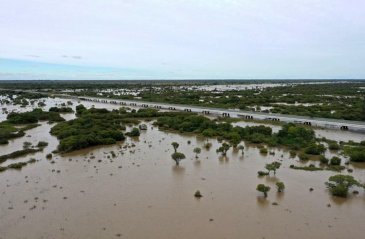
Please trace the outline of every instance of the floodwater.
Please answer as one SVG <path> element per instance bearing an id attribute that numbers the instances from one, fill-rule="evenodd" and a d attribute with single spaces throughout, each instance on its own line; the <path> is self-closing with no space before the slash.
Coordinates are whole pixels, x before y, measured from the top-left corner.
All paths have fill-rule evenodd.
<path id="1" fill-rule="evenodd" d="M 54 155 L 52 160 L 47 160 L 45 156 L 56 148 L 58 143 L 57 139 L 48 133 L 52 126 L 44 122 L 38 127 L 27 131 L 27 136 L 11 141 L 9 145 L 0 146 L 0 155 L 21 149 L 24 141 L 37 142 L 41 140 L 49 142 L 49 146 L 41 152 L 20 159 L 10 160 L 10 163 L 36 158 L 38 162 L 25 166 L 21 171 L 10 170 L 0 173 L 0 238 L 139 238 L 157 238 L 161 239 L 186 238 L 321 238 L 362 238 L 364 233 L 363 224 L 365 204 L 365 196 L 362 189 L 358 195 L 352 195 L 347 199 L 341 199 L 330 196 L 324 184 L 328 177 L 337 173 L 326 171 L 312 172 L 293 170 L 288 167 L 292 164 L 300 164 L 297 158 L 291 159 L 287 151 L 280 149 L 271 149 L 276 155 L 261 156 L 257 147 L 245 144 L 244 156 L 241 152 L 230 149 L 225 159 L 221 157 L 214 151 L 221 145 L 214 139 L 210 139 L 212 146 L 209 151 L 203 148 L 205 140 L 191 135 L 184 135 L 162 131 L 147 122 L 148 130 L 142 132 L 139 139 L 129 139 L 116 145 L 96 147 L 64 155 Z M 264 170 L 265 164 L 279 159 L 283 164 L 275 176 L 257 178 L 257 171 Z M 178 150 L 187 155 L 178 168 L 170 158 L 173 151 L 170 144 L 175 141 L 180 144 Z M 272 189 L 266 199 L 255 189 L 258 183 L 268 184 Z M 360 167 L 348 166 L 354 170 L 352 176 L 365 182 L 365 170 Z M 276 193 L 275 186 L 276 181 L 283 181 L 287 187 L 285 193 Z M 202 152 L 197 160 L 192 150 L 197 146 L 202 148 Z M 194 197 L 195 190 L 200 190 L 203 196 L 200 200 Z M 111 150 L 116 153 L 115 159 L 111 155 Z M 66 118 L 71 119 L 74 115 L 70 114 Z M 109 108 L 119 106 L 103 105 Z M 308 188 L 314 189 L 311 193 Z"/>

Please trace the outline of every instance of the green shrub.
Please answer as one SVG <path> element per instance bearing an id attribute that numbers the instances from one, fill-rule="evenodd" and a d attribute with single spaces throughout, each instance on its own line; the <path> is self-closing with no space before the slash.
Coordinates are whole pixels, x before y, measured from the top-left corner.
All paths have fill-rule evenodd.
<path id="1" fill-rule="evenodd" d="M 212 144 L 210 142 L 207 142 L 204 144 L 204 148 L 208 150 L 212 147 Z"/>
<path id="2" fill-rule="evenodd" d="M 52 107 L 48 110 L 51 112 L 66 113 L 72 113 L 74 112 L 72 108 L 70 107 L 62 107 L 60 108 L 56 107 Z"/>
<path id="3" fill-rule="evenodd" d="M 268 154 L 268 152 L 267 148 L 261 148 L 260 151 L 261 154 Z"/>
<path id="4" fill-rule="evenodd" d="M 304 161 L 309 159 L 309 156 L 306 154 L 301 152 L 301 154 L 300 152 L 298 156 L 300 160 Z"/>
<path id="5" fill-rule="evenodd" d="M 290 123 L 282 126 L 282 128 L 278 133 L 278 142 L 283 145 L 284 145 L 297 149 L 307 146 L 308 142 L 313 142 L 315 139 L 315 134 L 313 130 L 313 129 L 306 127 L 302 125 L 297 125 Z"/>
<path id="6" fill-rule="evenodd" d="M 256 172 L 258 173 L 258 176 L 261 176 L 259 177 L 269 175 L 269 172 L 260 171 Z"/>
<path id="7" fill-rule="evenodd" d="M 174 152 L 171 156 L 172 158 L 175 162 L 177 166 L 178 166 L 181 160 L 185 159 L 185 155 L 182 153 L 178 152 Z"/>
<path id="8" fill-rule="evenodd" d="M 12 152 L 12 153 L 0 156 L 0 163 L 4 162 L 8 159 L 12 159 L 23 156 L 34 153 L 41 151 L 41 149 L 37 149 L 27 148 L 29 149 L 25 149 Z"/>
<path id="9" fill-rule="evenodd" d="M 265 165 L 265 169 L 267 169 L 269 173 L 272 171 L 274 172 L 274 176 L 276 174 L 276 170 L 278 170 L 280 168 L 281 164 L 280 162 L 273 162 L 269 164 L 267 164 Z"/>
<path id="10" fill-rule="evenodd" d="M 307 147 L 305 148 L 305 152 L 306 154 L 315 155 L 319 155 L 325 152 L 325 146 L 321 144 L 312 143 Z"/>
<path id="11" fill-rule="evenodd" d="M 276 185 L 278 193 L 279 192 L 283 192 L 285 188 L 285 184 L 282 182 L 277 182 Z"/>
<path id="12" fill-rule="evenodd" d="M 332 165 L 340 165 L 341 163 L 341 159 L 338 157 L 335 156 L 331 158 L 330 163 Z"/>
<path id="13" fill-rule="evenodd" d="M 326 164 L 327 165 L 329 161 L 328 158 L 327 159 L 324 155 L 320 155 L 320 161 L 322 164 Z"/>
<path id="14" fill-rule="evenodd" d="M 297 154 L 296 151 L 292 150 L 290 150 L 289 154 L 290 152 L 290 156 L 291 158 L 295 158 Z"/>
<path id="15" fill-rule="evenodd" d="M 312 171 L 321 171 L 324 169 L 322 168 L 315 167 L 315 166 L 311 164 L 312 165 L 306 166 L 298 166 L 290 165 L 290 168 L 293 169 L 297 170 Z"/>
<path id="16" fill-rule="evenodd" d="M 344 150 L 345 154 L 349 156 L 350 157 L 350 161 L 357 162 L 365 162 L 365 147 L 361 146 L 349 146 L 344 148 L 346 149 Z"/>
<path id="17" fill-rule="evenodd" d="M 134 127 L 130 132 L 126 133 L 126 135 L 132 137 L 136 137 L 140 136 L 140 132 L 138 128 Z"/>
<path id="18" fill-rule="evenodd" d="M 19 170 L 28 163 L 23 162 L 19 162 L 17 163 L 16 163 L 8 165 L 8 168 L 14 169 L 18 169 Z"/>
<path id="19" fill-rule="evenodd" d="M 333 141 L 334 142 L 330 142 L 329 145 L 329 149 L 332 150 L 339 150 L 340 148 L 340 146 L 337 142 Z"/>
<path id="20" fill-rule="evenodd" d="M 37 108 L 39 109 L 34 109 L 33 111 L 20 113 L 13 112 L 7 115 L 7 122 L 8 122 L 12 124 L 25 124 L 36 123 L 41 120 L 47 120 L 50 122 L 58 122 L 65 121 L 60 115 L 58 112 L 46 112 L 41 109 Z"/>
<path id="21" fill-rule="evenodd" d="M 91 146 L 113 144 L 126 138 L 121 131 L 121 122 L 122 118 L 120 117 L 118 112 L 111 112 L 104 109 L 93 109 L 87 110 L 84 106 L 80 105 L 77 108 L 77 112 L 78 118 L 65 122 L 60 123 L 51 128 L 51 134 L 56 136 L 60 141 L 57 149 L 62 152 L 68 152 L 89 147 Z"/>
<path id="22" fill-rule="evenodd" d="M 356 186 L 360 187 L 364 187 L 364 185 L 363 185 L 353 178 L 352 176 L 348 175 L 343 175 L 339 174 L 337 175 L 331 176 L 326 184 L 332 194 L 332 195 L 342 197 L 347 197 L 348 192 L 351 187 Z"/>
<path id="23" fill-rule="evenodd" d="M 43 141 L 39 141 L 37 145 L 37 147 L 42 148 L 43 148 L 47 146 L 48 146 L 48 142 Z"/>
<path id="24" fill-rule="evenodd" d="M 264 196 L 267 197 L 267 192 L 271 191 L 270 190 L 270 187 L 263 184 L 259 184 L 259 186 L 258 184 L 256 190 L 260 192 L 264 193 Z"/>
<path id="25" fill-rule="evenodd" d="M 23 144 L 23 148 L 26 149 L 30 148 L 32 145 L 32 143 L 27 141 L 26 140 Z"/>
<path id="26" fill-rule="evenodd" d="M 230 149 L 231 145 L 227 144 L 228 143 L 223 143 L 216 151 L 217 153 L 221 153 L 223 155 L 221 156 L 226 156 L 227 151 Z"/>
<path id="27" fill-rule="evenodd" d="M 22 137 L 25 135 L 24 131 L 37 127 L 40 124 L 29 124 L 22 127 L 16 127 L 12 124 L 7 121 L 3 121 L 5 122 L 0 122 L 0 144 L 7 144 L 9 139 L 17 138 Z"/>
<path id="28" fill-rule="evenodd" d="M 340 165 L 328 165 L 326 168 L 326 170 L 334 171 L 339 172 L 345 169 L 347 167 Z"/>
<path id="29" fill-rule="evenodd" d="M 348 188 L 344 185 L 341 184 L 337 185 L 331 188 L 330 190 L 333 196 L 343 197 L 347 197 L 348 192 Z"/>

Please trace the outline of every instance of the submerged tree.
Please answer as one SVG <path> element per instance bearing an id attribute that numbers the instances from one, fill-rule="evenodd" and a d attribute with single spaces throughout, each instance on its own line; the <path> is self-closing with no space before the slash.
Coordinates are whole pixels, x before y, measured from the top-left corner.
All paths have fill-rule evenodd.
<path id="1" fill-rule="evenodd" d="M 177 151 L 177 147 L 178 149 L 179 145 L 177 142 L 172 142 L 171 144 L 173 147 L 176 154 Z"/>
<path id="2" fill-rule="evenodd" d="M 267 172 L 261 171 L 259 171 L 257 172 L 259 177 L 265 176 L 270 174 Z"/>
<path id="3" fill-rule="evenodd" d="M 126 135 L 132 137 L 136 137 L 140 136 L 140 132 L 138 128 L 134 127 L 131 131 L 126 133 Z"/>
<path id="4" fill-rule="evenodd" d="M 193 151 L 196 155 L 196 158 L 198 158 L 198 154 L 202 153 L 201 152 L 201 148 L 197 147 L 196 148 L 195 147 Z"/>
<path id="5" fill-rule="evenodd" d="M 283 192 L 285 188 L 285 184 L 282 182 L 277 182 L 276 185 L 278 193 L 279 192 Z"/>
<path id="6" fill-rule="evenodd" d="M 269 173 L 272 171 L 274 172 L 274 175 L 276 175 L 276 170 L 280 168 L 281 164 L 280 162 L 273 162 L 269 164 L 266 164 L 265 169 L 266 169 L 270 172 Z"/>
<path id="7" fill-rule="evenodd" d="M 221 147 L 220 147 L 215 151 L 218 153 L 220 153 L 224 156 L 226 156 L 227 151 L 228 151 L 231 146 L 229 144 L 225 143 L 223 143 Z"/>
<path id="8" fill-rule="evenodd" d="M 335 156 L 331 158 L 330 163 L 332 165 L 341 165 L 341 158 Z"/>
<path id="9" fill-rule="evenodd" d="M 212 144 L 210 142 L 206 142 L 204 145 L 204 147 L 207 151 L 208 150 L 211 148 Z"/>
<path id="10" fill-rule="evenodd" d="M 339 174 L 330 177 L 328 182 L 326 182 L 326 184 L 333 196 L 346 197 L 347 197 L 348 192 L 351 187 L 354 186 L 364 187 L 364 186 L 350 175 L 343 175 Z"/>
<path id="11" fill-rule="evenodd" d="M 231 144 L 235 149 L 237 146 L 241 141 L 241 137 L 237 132 L 233 132 L 226 135 L 226 136 L 229 140 Z"/>
<path id="12" fill-rule="evenodd" d="M 266 198 L 267 196 L 267 192 L 270 191 L 270 187 L 263 184 L 259 184 L 259 186 L 258 184 L 256 190 L 263 193 Z"/>
<path id="13" fill-rule="evenodd" d="M 32 143 L 27 141 L 23 143 L 23 149 L 29 149 L 32 145 Z"/>
<path id="14" fill-rule="evenodd" d="M 176 152 L 171 155 L 171 156 L 174 161 L 175 161 L 177 166 L 179 166 L 180 161 L 184 159 L 185 159 L 185 155 L 184 154 L 179 152 Z"/>
<path id="15" fill-rule="evenodd" d="M 197 190 L 194 195 L 196 198 L 200 198 L 203 197 L 200 191 L 198 190 Z"/>

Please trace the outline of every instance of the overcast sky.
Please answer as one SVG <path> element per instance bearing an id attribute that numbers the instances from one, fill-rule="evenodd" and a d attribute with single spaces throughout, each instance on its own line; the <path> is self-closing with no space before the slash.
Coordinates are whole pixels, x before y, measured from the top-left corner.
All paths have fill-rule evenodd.
<path id="1" fill-rule="evenodd" d="M 359 0 L 59 0 L 0 0 L 0 79 L 193 79 L 223 79 L 231 78 L 240 79 L 271 78 L 365 78 L 365 0 Z"/>

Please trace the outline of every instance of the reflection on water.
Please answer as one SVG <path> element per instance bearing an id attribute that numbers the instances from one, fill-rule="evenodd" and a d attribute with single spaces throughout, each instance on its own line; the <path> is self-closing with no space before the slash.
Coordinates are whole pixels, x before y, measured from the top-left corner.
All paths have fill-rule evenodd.
<path id="1" fill-rule="evenodd" d="M 27 157 L 13 160 L 11 162 L 25 161 L 32 157 L 41 161 L 28 165 L 20 171 L 10 170 L 0 173 L 0 238 L 162 238 L 319 238 L 359 238 L 363 237 L 364 198 L 363 191 L 346 199 L 330 197 L 323 182 L 336 173 L 331 171 L 310 172 L 293 170 L 288 167 L 292 164 L 299 164 L 299 160 L 290 158 L 289 151 L 273 148 L 275 155 L 261 155 L 258 148 L 245 144 L 244 155 L 231 149 L 224 158 L 215 152 L 220 144 L 214 139 L 208 140 L 213 144 L 209 151 L 204 148 L 205 140 L 194 136 L 162 132 L 147 122 L 148 130 L 142 133 L 138 140 L 129 138 L 124 142 L 113 145 L 94 147 L 63 155 L 55 154 L 52 160 L 47 160 L 45 156 L 57 148 L 58 140 L 49 134 L 52 125 L 42 122 L 41 126 L 26 132 L 30 136 L 12 140 L 8 145 L 0 146 L 1 154 L 9 153 L 22 148 L 24 140 L 34 144 L 41 140 L 49 141 L 49 146 L 43 151 Z M 257 178 L 257 171 L 264 170 L 265 164 L 282 159 L 282 165 L 275 175 Z M 171 158 L 172 148 L 170 144 L 175 141 L 180 144 L 179 150 L 187 156 L 178 167 Z M 272 188 L 266 199 L 256 190 L 256 186 L 261 183 L 268 185 Z M 353 164 L 354 171 L 352 175 L 361 180 L 365 179 L 365 170 Z M 285 183 L 286 188 L 284 193 L 277 193 L 275 184 L 278 180 Z M 196 146 L 203 149 L 197 160 L 193 150 Z M 194 193 L 199 189 L 203 196 L 200 200 L 196 200 Z M 115 152 L 116 156 L 112 157 L 111 151 Z M 311 193 L 308 188 L 315 188 Z M 272 205 L 276 201 L 280 205 Z M 106 105 L 109 109 L 114 106 Z"/>
<path id="2" fill-rule="evenodd" d="M 284 199 L 285 194 L 285 190 L 284 192 L 276 192 L 275 197 L 276 201 L 280 202 L 283 198 Z"/>
<path id="3" fill-rule="evenodd" d="M 275 174 L 273 177 L 273 175 L 269 175 L 265 177 L 264 178 L 266 182 L 264 183 L 272 183 L 274 186 L 275 184 L 275 183 L 279 181 Z"/>
<path id="4" fill-rule="evenodd" d="M 341 205 L 346 203 L 347 199 L 348 198 L 336 197 L 330 197 L 330 202 L 337 205 Z M 349 197 L 351 197 L 350 195 Z"/>
<path id="5" fill-rule="evenodd" d="M 175 175 L 179 176 L 184 175 L 185 169 L 184 167 L 180 165 L 178 166 L 179 165 L 174 165 L 173 167 L 172 165 L 172 170 Z"/>
<path id="6" fill-rule="evenodd" d="M 201 160 L 198 159 L 194 161 L 194 164 L 197 168 L 201 167 L 201 163 L 202 165 Z"/>
<path id="7" fill-rule="evenodd" d="M 270 207 L 270 202 L 265 197 L 261 195 L 262 196 L 257 196 L 257 204 L 259 207 L 264 209 L 268 207 L 269 205 Z"/>
<path id="8" fill-rule="evenodd" d="M 223 164 L 230 162 L 229 161 L 229 157 L 227 156 L 219 156 L 218 158 L 220 163 Z"/>

